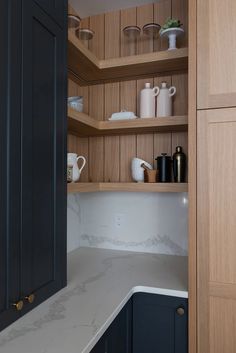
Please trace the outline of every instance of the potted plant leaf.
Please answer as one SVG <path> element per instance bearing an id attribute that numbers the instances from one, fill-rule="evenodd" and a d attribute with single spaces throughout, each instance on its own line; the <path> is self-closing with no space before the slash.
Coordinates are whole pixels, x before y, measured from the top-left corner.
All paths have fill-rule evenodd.
<path id="1" fill-rule="evenodd" d="M 184 31 L 181 27 L 182 25 L 180 21 L 178 19 L 172 18 L 169 17 L 161 28 L 160 31 L 160 36 L 163 37 L 168 37 L 169 41 L 169 46 L 168 50 L 172 50 L 176 49 L 176 40 L 177 36 L 183 35 Z"/>

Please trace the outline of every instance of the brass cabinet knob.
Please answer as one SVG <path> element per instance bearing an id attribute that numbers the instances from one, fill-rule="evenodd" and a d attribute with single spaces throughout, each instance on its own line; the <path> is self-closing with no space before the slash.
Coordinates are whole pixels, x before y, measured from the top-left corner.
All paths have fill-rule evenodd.
<path id="1" fill-rule="evenodd" d="M 25 297 L 25 298 L 28 302 L 28 303 L 32 304 L 33 303 L 35 299 L 35 295 L 34 294 L 30 294 L 30 295 Z"/>
<path id="2" fill-rule="evenodd" d="M 179 309 L 178 307 L 176 311 L 179 316 L 183 316 L 185 313 L 185 311 L 183 307 L 179 307 Z"/>
<path id="3" fill-rule="evenodd" d="M 17 311 L 21 311 L 23 308 L 24 304 L 23 300 L 22 300 L 18 301 L 18 302 L 13 304 L 13 305 Z"/>

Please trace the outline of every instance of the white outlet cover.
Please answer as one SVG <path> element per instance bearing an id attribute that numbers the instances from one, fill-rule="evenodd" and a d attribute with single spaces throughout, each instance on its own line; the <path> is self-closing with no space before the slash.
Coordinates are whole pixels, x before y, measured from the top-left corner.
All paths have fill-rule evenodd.
<path id="1" fill-rule="evenodd" d="M 117 213 L 116 215 L 115 213 L 115 226 L 118 228 L 120 228 L 124 225 L 125 221 L 125 214 L 121 213 Z"/>

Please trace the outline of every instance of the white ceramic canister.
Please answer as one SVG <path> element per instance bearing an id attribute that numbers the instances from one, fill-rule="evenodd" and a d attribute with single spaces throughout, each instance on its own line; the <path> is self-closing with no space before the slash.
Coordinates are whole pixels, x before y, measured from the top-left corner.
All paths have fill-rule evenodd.
<path id="1" fill-rule="evenodd" d="M 67 156 L 67 165 L 72 167 L 73 168 L 72 175 L 72 182 L 75 182 L 79 180 L 81 173 L 86 163 L 86 159 L 82 156 L 79 156 L 75 153 L 68 153 Z M 82 165 L 79 169 L 78 165 L 78 161 L 81 159 L 83 161 Z"/>
<path id="2" fill-rule="evenodd" d="M 157 87 L 151 88 L 151 84 L 149 83 L 145 83 L 145 88 L 141 90 L 140 95 L 140 118 L 151 118 L 155 117 L 155 98 L 159 93 L 159 87 Z"/>
<path id="3" fill-rule="evenodd" d="M 157 117 L 165 117 L 172 116 L 172 98 L 176 93 L 176 88 L 173 86 L 169 88 L 168 89 L 167 84 L 166 82 L 162 82 L 161 85 L 161 87 L 157 96 Z"/>

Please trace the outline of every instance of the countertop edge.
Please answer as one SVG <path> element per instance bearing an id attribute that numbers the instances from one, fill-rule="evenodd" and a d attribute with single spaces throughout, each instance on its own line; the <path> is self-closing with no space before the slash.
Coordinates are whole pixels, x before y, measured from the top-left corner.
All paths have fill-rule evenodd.
<path id="1" fill-rule="evenodd" d="M 116 308 L 112 313 L 107 320 L 96 333 L 85 348 L 83 350 L 81 353 L 90 353 L 91 351 L 102 336 L 126 304 L 132 296 L 133 294 L 138 293 L 146 293 L 164 295 L 177 297 L 182 298 L 188 298 L 188 291 L 184 291 L 169 289 L 154 287 L 149 287 L 140 285 L 132 288 L 127 294 Z"/>

